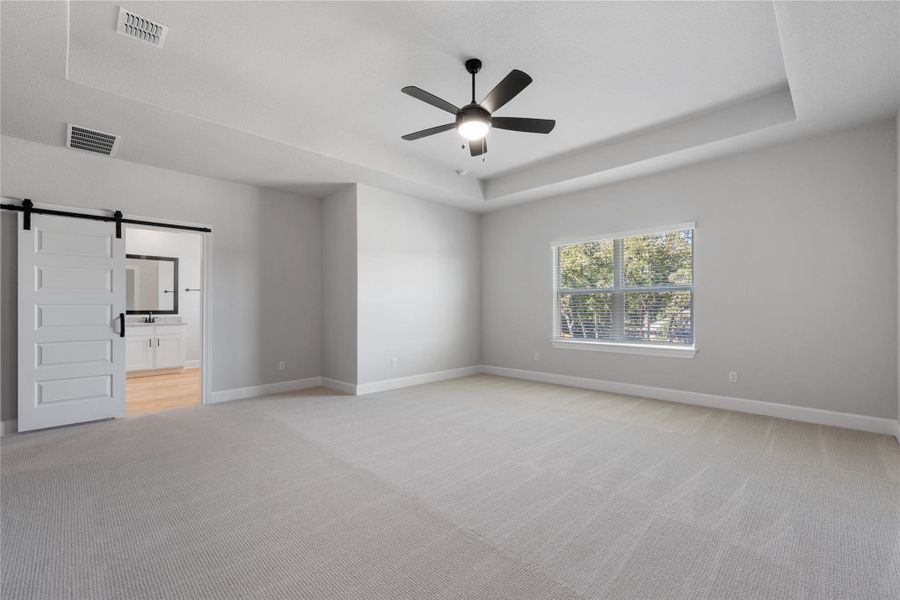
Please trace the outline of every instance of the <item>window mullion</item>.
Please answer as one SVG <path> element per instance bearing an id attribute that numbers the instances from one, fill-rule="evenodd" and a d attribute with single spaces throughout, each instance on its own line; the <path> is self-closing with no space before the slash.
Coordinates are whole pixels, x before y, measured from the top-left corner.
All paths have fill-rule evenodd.
<path id="1" fill-rule="evenodd" d="M 612 317 L 613 325 L 613 338 L 620 341 L 624 339 L 625 306 L 623 289 L 624 285 L 624 244 L 622 239 L 615 239 L 613 243 L 613 275 L 614 279 L 613 286 L 612 305 L 613 313 Z"/>

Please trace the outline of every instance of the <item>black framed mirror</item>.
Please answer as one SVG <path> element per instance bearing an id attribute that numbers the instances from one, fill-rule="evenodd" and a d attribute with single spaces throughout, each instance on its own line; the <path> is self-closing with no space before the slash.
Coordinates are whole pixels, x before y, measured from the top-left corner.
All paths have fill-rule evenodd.
<path id="1" fill-rule="evenodd" d="M 131 254 L 126 254 L 126 314 L 178 314 L 178 258 Z"/>

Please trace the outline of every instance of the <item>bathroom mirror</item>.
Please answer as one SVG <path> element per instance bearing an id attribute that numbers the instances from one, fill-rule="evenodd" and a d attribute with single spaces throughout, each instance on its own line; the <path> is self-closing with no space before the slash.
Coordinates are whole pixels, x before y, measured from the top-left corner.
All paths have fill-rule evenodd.
<path id="1" fill-rule="evenodd" d="M 178 258 L 128 254 L 126 254 L 126 313 L 131 314 L 178 314 Z"/>

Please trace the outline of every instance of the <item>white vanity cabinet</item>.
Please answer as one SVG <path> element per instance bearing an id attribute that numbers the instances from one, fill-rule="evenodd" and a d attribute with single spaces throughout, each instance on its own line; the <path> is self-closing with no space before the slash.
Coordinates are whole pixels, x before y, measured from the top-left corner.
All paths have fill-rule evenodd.
<path id="1" fill-rule="evenodd" d="M 154 368 L 155 356 L 154 338 L 152 337 L 153 327 L 135 326 L 126 327 L 126 370 L 130 372 L 132 371 L 149 370 Z"/>
<path id="2" fill-rule="evenodd" d="M 179 369 L 185 366 L 185 323 L 171 324 L 159 324 L 129 323 L 126 328 L 126 365 L 127 371 L 149 371 L 159 369 Z"/>

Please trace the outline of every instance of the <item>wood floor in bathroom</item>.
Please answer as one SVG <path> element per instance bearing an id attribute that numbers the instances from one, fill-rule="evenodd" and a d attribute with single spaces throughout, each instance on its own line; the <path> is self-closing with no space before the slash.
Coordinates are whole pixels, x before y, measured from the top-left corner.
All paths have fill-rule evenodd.
<path id="1" fill-rule="evenodd" d="M 169 409 L 201 404 L 201 380 L 199 368 L 189 368 L 180 372 L 138 377 L 128 375 L 126 383 L 126 416 L 134 416 L 148 414 Z"/>

